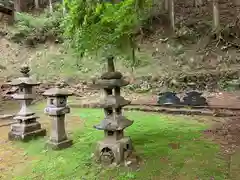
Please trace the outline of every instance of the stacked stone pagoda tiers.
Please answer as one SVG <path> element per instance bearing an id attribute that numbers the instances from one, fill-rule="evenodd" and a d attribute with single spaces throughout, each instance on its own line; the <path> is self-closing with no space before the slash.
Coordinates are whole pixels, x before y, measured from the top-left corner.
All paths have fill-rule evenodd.
<path id="1" fill-rule="evenodd" d="M 64 89 L 61 89 L 61 85 L 57 83 L 57 87 L 47 90 L 43 95 L 48 97 L 47 103 L 47 107 L 45 109 L 45 113 L 52 117 L 50 137 L 49 142 L 48 140 L 47 145 L 51 148 L 55 150 L 58 150 L 70 147 L 73 143 L 72 144 L 72 140 L 68 139 L 66 134 L 65 127 L 65 114 L 70 113 L 70 109 L 67 105 L 67 97 L 72 95 L 73 94 Z"/>
<path id="2" fill-rule="evenodd" d="M 120 94 L 120 87 L 128 85 L 128 82 L 124 80 L 120 72 L 116 72 L 114 67 L 113 56 L 108 59 L 108 72 L 103 74 L 100 80 L 97 80 L 95 84 L 99 87 L 103 89 L 104 97 L 100 101 L 100 107 L 104 108 L 105 116 L 101 123 L 93 127 L 99 130 L 104 130 L 105 138 L 101 141 L 98 142 L 95 154 L 95 156 L 100 163 L 105 165 L 116 164 L 120 164 L 124 162 L 124 161 L 132 151 L 133 149 L 132 143 L 130 137 L 124 137 L 124 129 L 133 124 L 133 121 L 129 120 L 125 117 L 123 115 L 122 111 L 122 107 L 130 104 L 130 101 L 124 99 Z"/>
<path id="3" fill-rule="evenodd" d="M 41 128 L 41 124 L 35 119 L 39 118 L 29 107 L 29 106 L 33 100 L 34 100 L 35 96 L 33 93 L 33 87 L 38 85 L 41 84 L 32 79 L 29 75 L 30 69 L 29 67 L 24 65 L 21 69 L 20 72 L 21 72 L 23 76 L 13 80 L 10 84 L 13 86 L 17 86 L 18 88 L 18 92 L 12 96 L 15 99 L 21 102 L 21 108 L 14 118 L 17 122 L 18 123 L 11 126 L 11 130 L 8 135 L 10 141 L 11 140 L 23 140 L 23 141 L 31 139 L 35 137 L 41 136 L 45 136 L 46 134 L 46 130 Z"/>

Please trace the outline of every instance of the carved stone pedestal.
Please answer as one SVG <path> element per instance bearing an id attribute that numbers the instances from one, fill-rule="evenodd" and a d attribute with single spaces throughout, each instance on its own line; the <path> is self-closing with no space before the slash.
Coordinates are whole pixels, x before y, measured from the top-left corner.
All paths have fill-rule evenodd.
<path id="1" fill-rule="evenodd" d="M 72 146 L 73 142 L 72 140 L 68 139 L 65 131 L 65 114 L 63 115 L 54 116 L 53 115 L 51 124 L 52 130 L 50 134 L 50 138 L 48 142 L 47 141 L 47 146 L 53 149 L 54 150 L 59 150 L 67 148 L 71 146 Z M 65 112 L 70 112 L 69 108 L 67 106 L 66 109 L 69 109 Z"/>
<path id="2" fill-rule="evenodd" d="M 11 130 L 8 135 L 9 140 L 18 140 L 27 141 L 40 136 L 45 136 L 46 134 L 46 130 L 41 128 L 41 124 L 40 123 L 36 121 L 36 122 L 28 124 L 22 123 L 15 124 L 11 126 Z"/>
<path id="3" fill-rule="evenodd" d="M 133 149 L 132 144 L 130 137 L 125 137 L 116 141 L 108 139 L 107 138 L 103 140 L 98 142 L 96 148 L 96 152 L 95 152 L 97 160 L 102 164 L 105 165 L 109 165 L 114 163 L 117 164 L 121 164 L 131 153 Z"/>
<path id="4" fill-rule="evenodd" d="M 56 142 L 52 140 L 49 140 L 46 145 L 50 148 L 54 150 L 59 150 L 67 148 L 73 145 L 73 141 L 69 139 L 65 139 L 67 140 L 63 140 Z"/>

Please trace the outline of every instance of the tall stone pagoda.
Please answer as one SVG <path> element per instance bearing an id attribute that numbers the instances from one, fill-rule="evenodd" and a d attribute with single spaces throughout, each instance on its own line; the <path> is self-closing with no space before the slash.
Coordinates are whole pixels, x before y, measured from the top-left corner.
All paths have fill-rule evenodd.
<path id="1" fill-rule="evenodd" d="M 41 128 L 41 124 L 35 119 L 39 118 L 29 107 L 29 106 L 34 99 L 35 97 L 33 93 L 33 87 L 38 85 L 41 84 L 35 81 L 29 76 L 30 68 L 27 66 L 23 66 L 20 71 L 21 72 L 23 76 L 13 80 L 10 84 L 13 86 L 18 86 L 18 92 L 12 96 L 15 100 L 17 100 L 21 102 L 21 108 L 14 118 L 17 122 L 18 123 L 11 126 L 11 130 L 8 135 L 10 141 L 11 140 L 23 140 L 23 141 L 31 139 L 38 136 L 45 136 L 46 134 L 46 130 Z"/>
<path id="2" fill-rule="evenodd" d="M 99 130 L 104 130 L 105 136 L 103 140 L 98 142 L 95 154 L 96 159 L 102 164 L 106 165 L 115 164 L 119 164 L 123 163 L 125 159 L 130 155 L 133 149 L 132 142 L 130 137 L 124 137 L 124 129 L 133 124 L 133 121 L 129 120 L 125 117 L 123 115 L 122 111 L 122 107 L 130 104 L 130 101 L 124 99 L 120 94 L 120 88 L 124 86 L 128 85 L 128 82 L 124 80 L 120 72 L 116 72 L 114 66 L 113 57 L 108 57 L 108 72 L 102 74 L 101 79 L 96 81 L 95 85 L 103 89 L 104 97 L 100 101 L 100 107 L 104 108 L 105 117 L 102 122 L 94 127 Z"/>
<path id="3" fill-rule="evenodd" d="M 62 89 L 60 84 L 57 84 L 57 86 L 58 87 L 47 90 L 43 95 L 48 97 L 47 103 L 47 107 L 45 109 L 45 113 L 52 117 L 51 123 L 51 127 L 50 138 L 47 144 L 49 147 L 55 150 L 58 150 L 70 147 L 72 144 L 72 140 L 68 139 L 66 134 L 65 127 L 65 114 L 70 113 L 70 109 L 67 104 L 67 97 L 72 95 L 73 94 L 64 89 Z"/>

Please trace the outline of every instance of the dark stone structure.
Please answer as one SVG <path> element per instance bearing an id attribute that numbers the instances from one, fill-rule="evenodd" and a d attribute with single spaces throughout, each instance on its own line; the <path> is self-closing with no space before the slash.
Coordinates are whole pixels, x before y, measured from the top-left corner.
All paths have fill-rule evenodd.
<path id="1" fill-rule="evenodd" d="M 166 105 L 164 106 L 171 105 L 178 105 L 182 102 L 180 102 L 180 98 L 178 97 L 177 97 L 176 93 L 172 92 L 165 92 L 163 93 L 159 93 L 158 100 L 158 102 L 156 102 L 160 105 Z"/>
<path id="2" fill-rule="evenodd" d="M 124 129 L 133 124 L 133 121 L 129 120 L 123 116 L 122 111 L 122 107 L 126 106 L 126 105 L 130 104 L 130 101 L 124 99 L 120 94 L 120 87 L 128 85 L 128 82 L 124 80 L 120 72 L 115 72 L 114 64 L 112 56 L 108 60 L 108 72 L 103 74 L 100 80 L 97 80 L 95 84 L 103 89 L 104 95 L 103 99 L 100 102 L 100 107 L 104 108 L 105 116 L 104 120 L 99 124 L 93 127 L 99 130 L 103 130 L 105 135 L 104 140 L 98 142 L 95 154 L 96 159 L 102 164 L 106 165 L 115 164 L 119 164 L 123 162 L 131 153 L 133 149 L 132 142 L 130 137 L 124 137 Z"/>
<path id="3" fill-rule="evenodd" d="M 10 141 L 11 140 L 28 140 L 34 138 L 32 137 L 45 136 L 46 134 L 46 130 L 41 128 L 41 124 L 35 119 L 39 118 L 29 107 L 29 106 L 34 98 L 34 96 L 32 90 L 33 87 L 38 85 L 41 83 L 35 82 L 31 77 L 30 79 L 29 74 L 30 70 L 28 66 L 24 66 L 21 68 L 21 72 L 23 75 L 23 77 L 18 78 L 14 80 L 10 83 L 12 86 L 19 86 L 18 93 L 17 93 L 13 95 L 13 98 L 20 101 L 21 103 L 21 108 L 14 118 L 19 123 L 11 125 L 11 130 L 8 135 Z"/>
<path id="4" fill-rule="evenodd" d="M 193 106 L 205 106 L 207 105 L 207 101 L 206 98 L 203 97 L 201 92 L 194 91 L 191 91 L 187 92 L 185 97 L 183 97 L 183 103 L 184 105 Z"/>
<path id="5" fill-rule="evenodd" d="M 73 143 L 72 140 L 68 139 L 66 134 L 65 127 L 65 114 L 70 113 L 70 109 L 67 105 L 67 97 L 73 94 L 71 93 L 70 93 L 66 90 L 60 88 L 60 84 L 59 87 L 50 89 L 46 91 L 43 95 L 48 97 L 47 103 L 47 107 L 45 109 L 45 113 L 52 117 L 50 137 L 49 141 L 47 143 L 48 146 L 55 150 L 58 150 L 70 147 Z"/>

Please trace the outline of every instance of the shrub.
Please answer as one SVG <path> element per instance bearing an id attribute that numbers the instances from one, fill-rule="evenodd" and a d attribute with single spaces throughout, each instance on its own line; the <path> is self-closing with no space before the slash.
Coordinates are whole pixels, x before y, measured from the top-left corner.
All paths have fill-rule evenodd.
<path id="1" fill-rule="evenodd" d="M 39 16 L 34 16 L 30 14 L 24 13 L 18 13 L 16 17 L 17 17 L 17 21 L 15 25 L 16 29 L 16 32 L 12 35 L 11 39 L 18 43 L 26 43 L 29 45 L 34 45 L 37 43 L 45 43 L 46 40 L 50 39 L 58 42 L 62 39 L 62 35 L 63 31 L 60 27 L 63 17 L 61 12 L 58 10 L 59 11 L 55 11 L 52 15 L 47 12 L 44 13 Z"/>

